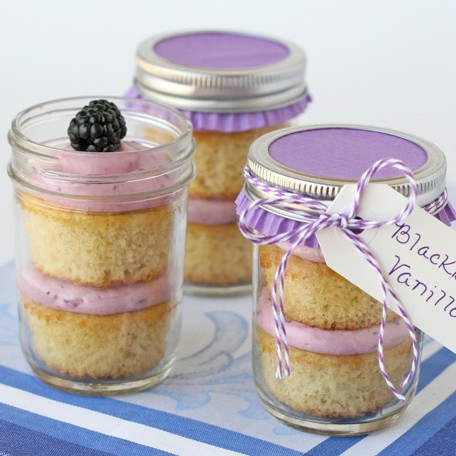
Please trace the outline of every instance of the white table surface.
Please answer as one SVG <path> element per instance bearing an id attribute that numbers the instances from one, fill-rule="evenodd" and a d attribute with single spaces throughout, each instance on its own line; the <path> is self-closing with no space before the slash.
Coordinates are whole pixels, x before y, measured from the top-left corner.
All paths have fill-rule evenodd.
<path id="1" fill-rule="evenodd" d="M 195 28 L 218 28 L 243 30 L 281 36 L 301 44 L 308 53 L 308 82 L 314 101 L 302 119 L 307 124 L 335 122 L 373 125 L 392 128 L 416 134 L 435 143 L 443 149 L 448 158 L 448 183 L 451 197 L 456 201 L 456 26 L 456 2 L 449 0 L 430 2 L 426 0 L 386 0 L 379 2 L 360 0 L 331 1 L 327 0 L 233 0 L 222 2 L 168 0 L 164 2 L 145 0 L 133 0 L 128 3 L 120 0 L 78 0 L 76 4 L 54 0 L 19 0 L 5 4 L 0 19 L 1 92 L 0 117 L 0 264 L 14 257 L 14 234 L 11 184 L 5 171 L 10 151 L 6 136 L 12 118 L 21 110 L 36 103 L 62 97 L 82 95 L 120 95 L 129 87 L 134 73 L 134 57 L 136 46 L 148 36 L 172 30 Z"/>

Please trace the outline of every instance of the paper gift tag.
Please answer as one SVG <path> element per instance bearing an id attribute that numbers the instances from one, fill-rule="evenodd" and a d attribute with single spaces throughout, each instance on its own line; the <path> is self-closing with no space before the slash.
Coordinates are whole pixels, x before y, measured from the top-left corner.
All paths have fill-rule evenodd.
<path id="1" fill-rule="evenodd" d="M 415 207 L 412 213 L 398 224 L 364 231 L 358 235 L 366 244 L 378 262 L 385 277 L 399 297 L 413 324 L 451 350 L 456 353 L 456 232 L 419 207 Z M 339 228 L 330 227 L 316 234 L 328 266 L 377 300 L 382 300 L 382 293 L 378 276 L 363 256 L 343 233 Z M 407 199 L 386 184 L 369 184 L 362 195 L 360 210 L 358 215 L 362 218 L 380 221 L 390 219 L 397 215 L 407 205 Z M 352 204 L 356 188 L 353 183 L 344 187 L 328 209 L 330 213 L 347 212 Z M 389 297 L 388 306 L 396 310 L 395 302 Z"/>

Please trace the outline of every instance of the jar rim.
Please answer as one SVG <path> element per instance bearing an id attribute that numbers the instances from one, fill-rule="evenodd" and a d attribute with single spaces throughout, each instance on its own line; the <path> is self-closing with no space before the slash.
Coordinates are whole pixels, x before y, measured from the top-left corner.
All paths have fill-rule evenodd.
<path id="1" fill-rule="evenodd" d="M 13 151 L 8 167 L 8 173 L 11 179 L 29 191 L 45 195 L 47 199 L 60 202 L 63 198 L 88 201 L 78 205 L 89 208 L 109 206 L 108 201 L 128 201 L 153 198 L 159 195 L 172 192 L 187 185 L 194 176 L 195 171 L 191 159 L 195 149 L 191 122 L 180 112 L 168 106 L 146 100 L 123 97 L 71 97 L 54 100 L 35 105 L 20 112 L 13 120 L 8 139 Z M 122 141 L 124 147 L 114 152 L 99 152 L 77 151 L 69 147 L 70 141 L 66 134 L 71 119 L 91 101 L 105 99 L 115 102 L 127 122 L 127 134 Z"/>
<path id="2" fill-rule="evenodd" d="M 170 113 L 182 122 L 182 130 L 178 137 L 168 143 L 152 147 L 155 150 L 172 146 L 177 144 L 187 138 L 190 139 L 193 131 L 191 122 L 180 112 L 174 108 L 162 103 L 143 99 L 115 96 L 98 96 L 78 96 L 55 99 L 33 105 L 20 111 L 13 119 L 11 123 L 11 127 L 8 133 L 8 142 L 13 147 L 19 147 L 23 150 L 40 156 L 52 158 L 54 153 L 65 151 L 65 149 L 54 147 L 38 142 L 30 138 L 21 131 L 21 127 L 25 126 L 28 121 L 27 116 L 33 114 L 33 112 L 44 108 L 50 106 L 68 102 L 85 101 L 75 108 L 74 115 L 92 100 L 106 99 L 115 103 L 123 102 L 133 105 L 140 103 L 146 106 L 159 108 L 166 112 Z M 99 152 L 77 151 L 79 154 L 87 156 L 99 154 Z M 153 149 L 145 147 L 144 149 L 139 149 L 134 152 L 139 152 Z M 115 151 L 108 154 L 117 154 L 122 153 L 122 151 Z M 122 113 L 125 109 L 118 107 Z"/>

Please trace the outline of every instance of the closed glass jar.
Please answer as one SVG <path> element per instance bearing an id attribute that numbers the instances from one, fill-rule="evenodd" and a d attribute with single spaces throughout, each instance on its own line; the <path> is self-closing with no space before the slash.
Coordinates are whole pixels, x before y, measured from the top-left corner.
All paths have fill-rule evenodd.
<path id="1" fill-rule="evenodd" d="M 182 114 L 170 108 L 143 100 L 112 98 L 125 119 L 127 131 L 119 150 L 112 152 L 75 151 L 70 145 L 67 129 L 71 119 L 92 100 L 85 98 L 70 98 L 43 103 L 22 111 L 13 121 L 8 138 L 13 151 L 8 170 L 14 184 L 17 234 L 17 272 L 21 343 L 26 359 L 39 378 L 55 387 L 84 394 L 109 394 L 147 388 L 161 381 L 171 368 L 180 334 L 183 264 L 188 186 L 194 174 L 191 158 L 194 150 L 191 124 Z"/>
<path id="2" fill-rule="evenodd" d="M 196 31 L 175 33 L 153 37 L 140 44 L 137 51 L 137 71 L 131 95 L 164 102 L 180 110 L 192 121 L 197 148 L 194 159 L 198 174 L 190 185 L 185 270 L 185 292 L 206 295 L 223 295 L 247 292 L 251 285 L 252 265 L 251 245 L 239 234 L 234 202 L 243 185 L 242 173 L 250 143 L 267 132 L 288 125 L 302 113 L 310 100 L 305 81 L 305 54 L 299 47 L 284 40 L 235 32 Z"/>
<path id="3" fill-rule="evenodd" d="M 404 402 L 394 396 L 381 373 L 377 348 L 383 308 L 379 302 L 328 267 L 314 234 L 291 253 L 283 276 L 284 320 L 289 356 L 290 375 L 277 379 L 278 353 L 282 353 L 282 365 L 286 364 L 285 349 L 279 350 L 273 310 L 273 294 L 281 280 L 276 274 L 280 263 L 292 244 L 280 240 L 280 235 L 295 232 L 306 223 L 302 218 L 307 214 L 318 214 L 317 209 L 291 202 L 253 205 L 261 199 L 275 196 L 277 190 L 284 190 L 329 205 L 345 184 L 357 182 L 364 171 L 380 159 L 394 158 L 402 160 L 414 173 L 418 187 L 418 204 L 447 224 L 455 219 L 455 213 L 446 198 L 445 185 L 446 161 L 442 152 L 435 146 L 414 136 L 377 128 L 339 125 L 325 125 L 281 130 L 264 136 L 253 143 L 249 151 L 248 166 L 252 179 L 247 182 L 237 201 L 241 222 L 262 236 L 270 236 L 271 241 L 254 247 L 253 372 L 258 393 L 266 409 L 273 415 L 290 424 L 312 432 L 337 435 L 364 434 L 394 423 L 413 399 L 418 380 L 422 336 L 419 330 L 415 330 L 418 345 L 417 366 L 414 376 L 402 392 Z M 394 385 L 399 386 L 411 368 L 413 355 L 411 338 L 405 323 L 397 314 L 388 309 L 384 343 L 384 367 Z M 407 197 L 411 189 L 408 180 L 395 169 L 387 168 L 374 177 L 373 181 L 386 183 Z"/>

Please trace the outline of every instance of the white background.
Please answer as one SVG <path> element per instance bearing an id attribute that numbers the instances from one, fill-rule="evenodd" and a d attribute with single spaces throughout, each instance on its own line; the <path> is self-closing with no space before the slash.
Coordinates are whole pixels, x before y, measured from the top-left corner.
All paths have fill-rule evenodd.
<path id="1" fill-rule="evenodd" d="M 0 151 L 0 264 L 14 257 L 14 239 L 11 183 L 6 174 L 6 166 L 10 153 L 6 138 L 11 120 L 19 111 L 33 104 L 57 98 L 81 95 L 120 95 L 129 87 L 134 73 L 134 56 L 137 45 L 148 36 L 184 28 L 222 28 L 264 33 L 293 40 L 305 48 L 308 55 L 308 82 L 314 100 L 302 120 L 308 124 L 333 122 L 366 124 L 392 128 L 419 135 L 437 144 L 447 154 L 450 197 L 456 197 L 456 1 L 450 0 L 307 0 L 162 0 L 73 0 L 15 0 L 4 2 L 0 18 Z"/>

